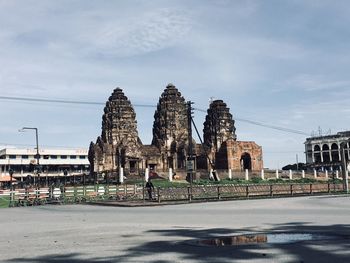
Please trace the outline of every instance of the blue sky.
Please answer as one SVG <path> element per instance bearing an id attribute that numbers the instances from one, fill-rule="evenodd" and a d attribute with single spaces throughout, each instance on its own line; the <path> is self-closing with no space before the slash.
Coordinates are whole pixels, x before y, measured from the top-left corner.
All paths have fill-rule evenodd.
<path id="1" fill-rule="evenodd" d="M 121 1 L 32 1 L 0 0 L 0 96 L 16 96 L 105 102 L 115 87 L 121 87 L 133 104 L 156 104 L 167 83 L 174 83 L 187 100 L 193 100 L 196 108 L 207 109 L 210 97 L 223 99 L 229 106 L 234 117 L 241 118 L 303 131 L 309 134 L 321 127 L 323 131 L 337 132 L 350 129 L 350 78 L 349 74 L 350 62 L 349 42 L 350 38 L 350 3 L 346 1 L 302 1 L 228 1 L 184 1 L 139 1 L 135 0 Z M 24 126 L 39 127 L 41 145 L 76 147 L 88 147 L 90 141 L 94 141 L 101 131 L 102 106 L 64 105 L 44 103 L 12 102 L 1 100 L 0 121 L 0 145 L 34 144 L 34 133 L 18 133 L 18 129 Z M 294 162 L 297 153 L 300 161 L 304 160 L 304 143 L 306 136 L 283 132 L 236 121 L 238 140 L 253 140 L 263 146 L 265 167 L 276 168 Z M 146 144 L 151 142 L 154 109 L 136 107 L 140 139 Z M 195 120 L 201 131 L 205 113 L 195 112 Z"/>

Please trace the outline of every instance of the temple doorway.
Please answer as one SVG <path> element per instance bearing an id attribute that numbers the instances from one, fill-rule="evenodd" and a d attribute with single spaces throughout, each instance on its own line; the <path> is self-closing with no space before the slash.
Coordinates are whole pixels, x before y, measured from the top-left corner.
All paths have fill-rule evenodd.
<path id="1" fill-rule="evenodd" d="M 243 153 L 240 160 L 241 164 L 242 171 L 243 170 L 247 170 L 245 169 L 251 170 L 252 168 L 251 161 L 251 157 L 249 153 Z"/>

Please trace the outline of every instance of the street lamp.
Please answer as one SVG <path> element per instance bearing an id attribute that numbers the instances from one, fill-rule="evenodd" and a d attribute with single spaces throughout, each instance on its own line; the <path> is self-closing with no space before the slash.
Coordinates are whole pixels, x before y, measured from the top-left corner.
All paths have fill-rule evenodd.
<path id="1" fill-rule="evenodd" d="M 23 127 L 23 128 L 19 130 L 19 132 L 23 132 L 27 130 L 35 130 L 36 140 L 36 148 L 37 152 L 35 156 L 35 157 L 37 161 L 36 165 L 37 169 L 38 179 L 38 183 L 40 186 L 40 171 L 39 173 L 40 166 L 39 162 L 40 158 L 39 150 L 38 139 L 38 128 L 32 127 Z"/>

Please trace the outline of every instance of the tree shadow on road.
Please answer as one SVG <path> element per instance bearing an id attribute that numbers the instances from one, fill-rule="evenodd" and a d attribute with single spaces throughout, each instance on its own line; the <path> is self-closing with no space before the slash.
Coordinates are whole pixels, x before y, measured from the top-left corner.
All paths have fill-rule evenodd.
<path id="1" fill-rule="evenodd" d="M 176 227 L 171 229 L 145 231 L 145 235 L 155 235 L 160 236 L 159 241 L 150 241 L 130 248 L 123 252 L 122 256 L 111 256 L 103 258 L 99 257 L 87 259 L 81 259 L 84 255 L 78 253 L 74 254 L 60 255 L 49 255 L 33 258 L 17 258 L 9 261 L 12 262 L 45 262 L 52 263 L 71 262 L 75 263 L 86 262 L 90 263 L 101 262 L 148 262 L 161 263 L 178 261 L 219 262 L 233 262 L 236 260 L 247 260 L 263 262 L 318 262 L 350 262 L 350 225 L 343 224 L 323 226 L 319 225 L 311 225 L 305 222 L 294 222 L 286 224 L 275 224 L 267 231 L 255 231 L 255 228 L 233 229 L 223 228 L 205 229 Z M 259 244 L 228 246 L 220 247 L 199 245 L 196 240 L 241 234 L 242 233 L 308 233 L 329 236 L 334 238 L 314 241 L 305 241 L 286 244 Z"/>

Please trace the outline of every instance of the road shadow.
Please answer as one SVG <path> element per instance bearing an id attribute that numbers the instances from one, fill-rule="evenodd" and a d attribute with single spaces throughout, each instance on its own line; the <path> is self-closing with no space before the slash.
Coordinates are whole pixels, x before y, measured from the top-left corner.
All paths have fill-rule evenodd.
<path id="1" fill-rule="evenodd" d="M 175 227 L 170 229 L 155 230 L 145 231 L 144 235 L 150 234 L 160 236 L 159 241 L 151 241 L 129 248 L 121 255 L 83 259 L 84 255 L 77 253 L 62 255 L 48 255 L 32 258 L 16 258 L 8 261 L 11 262 L 43 262 L 54 263 L 69 262 L 76 263 L 85 262 L 89 263 L 102 262 L 150 262 L 159 263 L 174 262 L 174 254 L 176 259 L 175 262 L 186 262 L 190 261 L 203 262 L 234 262 L 237 260 L 247 260 L 251 262 L 305 262 L 350 262 L 350 225 L 346 224 L 328 225 L 312 225 L 305 222 L 294 222 L 286 224 L 275 224 L 267 231 L 255 231 L 255 228 L 244 228 L 236 229 L 220 228 L 208 229 Z M 331 239 L 325 239 L 313 241 L 305 241 L 286 244 L 262 244 L 242 245 L 218 247 L 212 246 L 204 246 L 197 244 L 196 240 L 235 235 L 243 233 L 308 233 L 336 237 Z"/>

